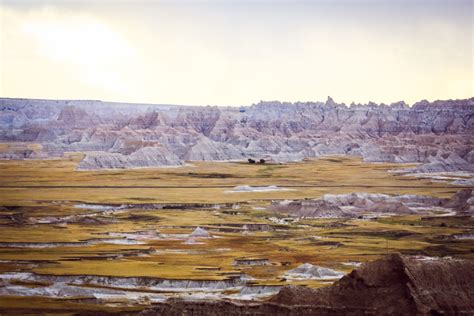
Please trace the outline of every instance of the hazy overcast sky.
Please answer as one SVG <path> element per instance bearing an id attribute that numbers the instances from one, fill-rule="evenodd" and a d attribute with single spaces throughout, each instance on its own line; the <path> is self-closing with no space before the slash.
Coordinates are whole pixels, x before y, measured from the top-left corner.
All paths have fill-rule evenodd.
<path id="1" fill-rule="evenodd" d="M 303 101 L 325 100 L 328 95 L 340 102 L 390 102 L 402 100 L 412 103 L 421 99 L 429 100 L 470 97 L 474 95 L 473 46 L 474 40 L 473 1 L 409 1 L 268 1 L 114 1 L 110 0 L 82 1 L 0 1 L 0 96 L 7 97 L 70 99 L 96 99 L 116 101 L 208 105 L 247 105 L 260 100 Z"/>

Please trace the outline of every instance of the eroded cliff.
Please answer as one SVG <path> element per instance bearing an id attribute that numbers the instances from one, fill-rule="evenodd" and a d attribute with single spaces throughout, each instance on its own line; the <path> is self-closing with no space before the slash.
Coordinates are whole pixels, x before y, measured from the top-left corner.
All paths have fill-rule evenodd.
<path id="1" fill-rule="evenodd" d="M 42 154 L 15 152 L 2 153 L 2 158 L 15 159 L 57 156 L 67 152 L 86 152 L 85 158 L 78 168 L 89 169 L 146 167 L 179 165 L 188 160 L 238 160 L 250 158 L 264 158 L 279 162 L 292 161 L 332 154 L 356 155 L 361 156 L 367 161 L 388 162 L 416 162 L 422 164 L 411 171 L 417 172 L 462 171 L 474 171 L 474 99 L 439 101 L 432 102 L 422 101 L 410 106 L 401 101 L 390 105 L 379 104 L 337 104 L 330 98 L 325 102 L 284 103 L 278 102 L 261 102 L 246 108 L 220 107 L 200 107 L 112 103 L 96 101 L 66 101 L 15 99 L 0 99 L 0 141 L 41 143 L 43 150 Z"/>

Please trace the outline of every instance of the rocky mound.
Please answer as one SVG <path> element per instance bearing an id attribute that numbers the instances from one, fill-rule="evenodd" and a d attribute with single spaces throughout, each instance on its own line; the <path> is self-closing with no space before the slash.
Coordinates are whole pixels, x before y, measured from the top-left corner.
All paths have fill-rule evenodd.
<path id="1" fill-rule="evenodd" d="M 118 153 L 96 152 L 88 153 L 78 166 L 78 169 L 88 170 L 101 169 L 134 168 L 138 168 L 158 166 L 172 166 L 181 165 L 182 163 L 174 154 L 170 153 L 167 149 L 158 147 L 146 147 L 138 150 L 129 155 L 125 155 Z"/>
<path id="2" fill-rule="evenodd" d="M 389 201 L 390 202 L 383 201 L 385 202 L 379 202 L 374 204 L 366 209 L 370 212 L 379 213 L 387 213 L 400 215 L 409 214 L 414 214 L 415 212 L 413 211 L 404 204 L 402 202 L 394 201 L 395 202 Z"/>
<path id="3" fill-rule="evenodd" d="M 210 233 L 206 230 L 200 227 L 197 227 L 190 235 L 191 238 L 209 238 L 211 237 Z"/>
<path id="4" fill-rule="evenodd" d="M 464 189 L 459 191 L 450 198 L 443 206 L 454 209 L 458 214 L 463 215 L 474 215 L 474 195 L 471 189 Z"/>
<path id="5" fill-rule="evenodd" d="M 290 270 L 285 273 L 285 278 L 292 279 L 309 279 L 328 280 L 332 280 L 341 278 L 344 274 L 340 272 L 331 269 L 313 265 L 309 263 L 306 263 L 301 265 L 294 269 Z"/>
<path id="6" fill-rule="evenodd" d="M 264 192 L 283 191 L 288 191 L 292 189 L 282 188 L 274 185 L 266 186 L 260 186 L 262 187 L 257 186 L 241 185 L 242 186 L 237 186 L 235 187 L 231 190 L 226 191 L 226 192 L 231 193 L 237 193 L 258 192 Z"/>
<path id="7" fill-rule="evenodd" d="M 299 217 L 305 218 L 351 218 L 356 216 L 356 213 L 351 211 L 343 210 L 335 204 L 322 200 L 297 200 L 295 201 L 281 201 L 273 202 L 270 209 L 279 213 L 288 214 Z"/>
<path id="8" fill-rule="evenodd" d="M 463 189 L 453 195 L 452 199 L 442 199 L 428 196 L 406 195 L 393 196 L 382 194 L 359 193 L 343 194 L 336 195 L 330 194 L 326 194 L 322 198 L 313 200 L 273 201 L 269 209 L 278 213 L 287 214 L 297 217 L 322 218 L 353 218 L 361 216 L 380 215 L 402 215 L 422 213 L 428 212 L 435 207 L 443 207 L 447 210 L 452 210 L 461 215 L 472 215 L 474 212 L 474 197 L 471 189 Z"/>

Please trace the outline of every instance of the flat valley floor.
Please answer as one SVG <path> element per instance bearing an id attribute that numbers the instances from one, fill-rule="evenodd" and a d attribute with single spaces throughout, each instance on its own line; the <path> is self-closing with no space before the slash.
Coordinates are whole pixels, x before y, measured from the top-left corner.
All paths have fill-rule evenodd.
<path id="1" fill-rule="evenodd" d="M 449 198 L 461 188 L 446 181 L 437 181 L 392 172 L 410 165 L 366 163 L 357 158 L 337 156 L 286 164 L 251 164 L 235 162 L 192 162 L 183 167 L 171 168 L 121 170 L 75 171 L 81 155 L 72 154 L 61 159 L 45 160 L 0 161 L 0 312 L 26 313 L 33 310 L 54 313 L 77 311 L 105 312 L 136 311 L 171 297 L 223 299 L 264 299 L 284 285 L 297 284 L 318 287 L 330 284 L 335 280 L 320 278 L 289 278 L 285 272 L 307 263 L 347 273 L 362 263 L 392 252 L 430 257 L 445 256 L 474 259 L 474 240 L 470 238 L 447 238 L 455 235 L 472 237 L 474 230 L 474 218 L 434 212 L 430 215 L 408 215 L 383 217 L 296 219 L 271 210 L 272 201 L 294 200 L 319 198 L 325 194 L 374 193 L 394 195 L 409 194 Z"/>

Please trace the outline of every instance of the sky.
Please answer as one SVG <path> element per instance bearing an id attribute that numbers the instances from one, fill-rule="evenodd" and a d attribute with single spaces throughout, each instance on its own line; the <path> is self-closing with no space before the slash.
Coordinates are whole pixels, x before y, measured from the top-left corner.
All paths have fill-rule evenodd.
<path id="1" fill-rule="evenodd" d="M 261 100 L 300 101 L 324 101 L 329 95 L 339 102 L 365 103 L 369 101 L 389 103 L 403 100 L 410 104 L 423 99 L 431 100 L 474 97 L 474 20 L 473 1 L 451 0 L 371 0 L 259 1 L 126 1 L 122 0 L 44 1 L 0 0 L 0 97 L 60 99 L 88 99 L 125 102 L 200 105 L 249 105 Z"/>

